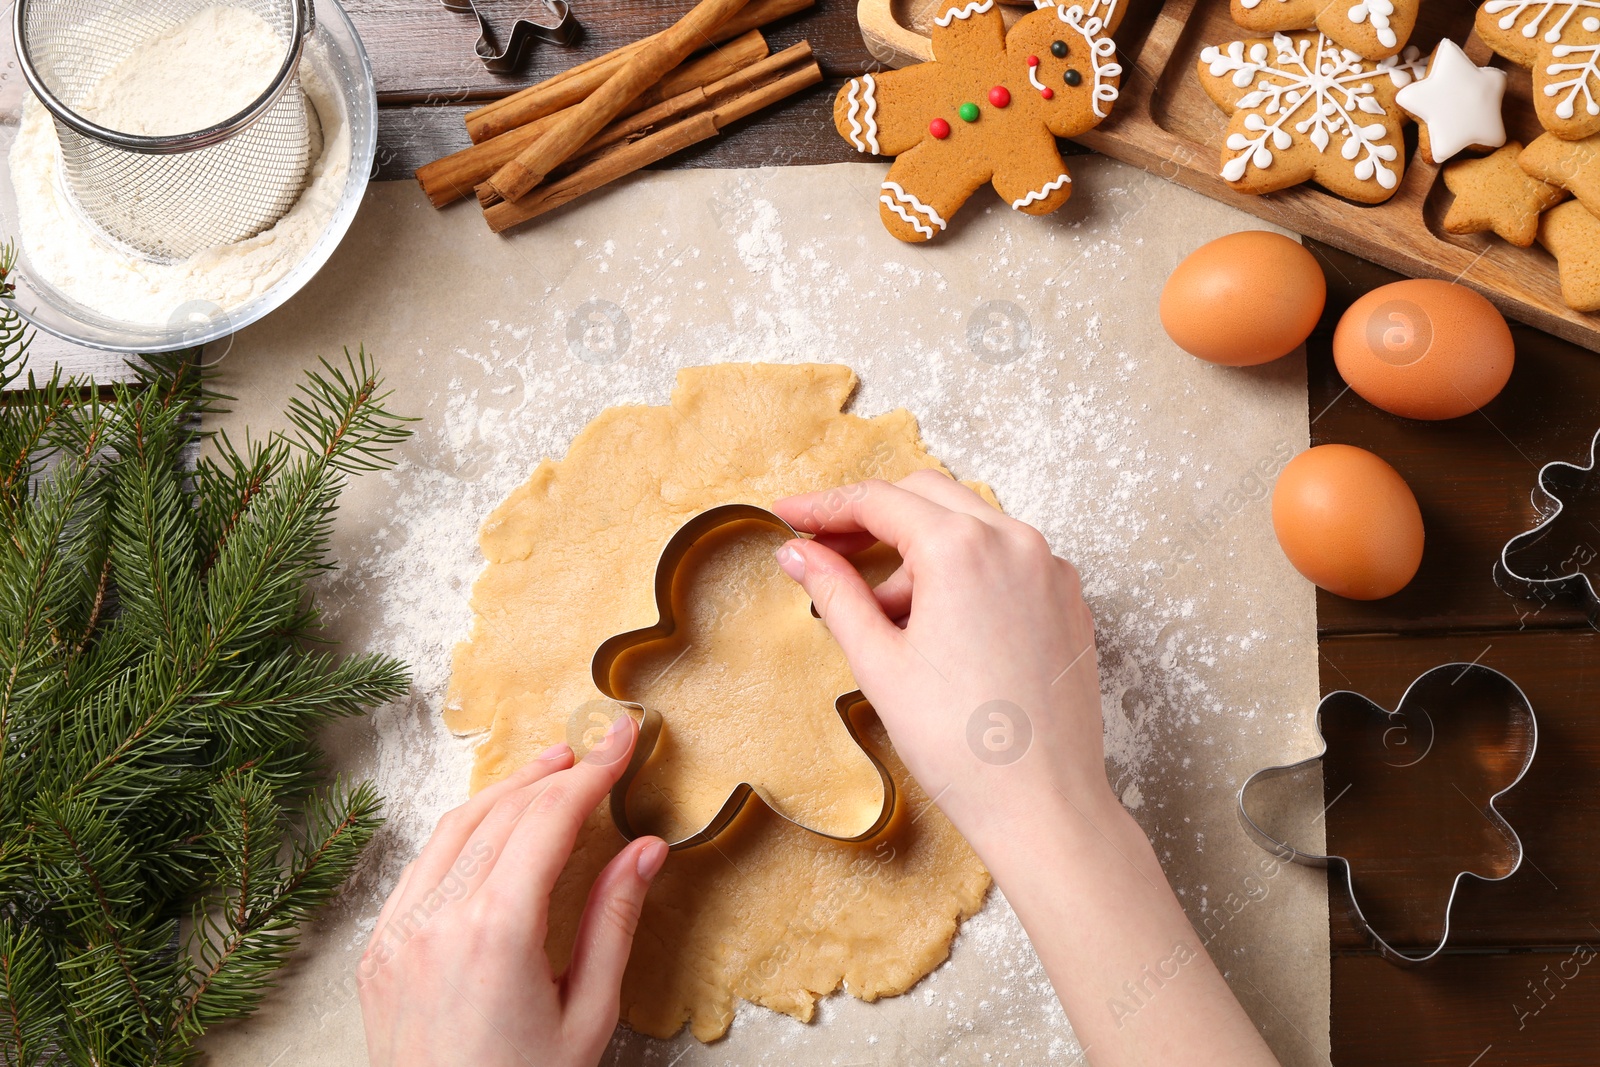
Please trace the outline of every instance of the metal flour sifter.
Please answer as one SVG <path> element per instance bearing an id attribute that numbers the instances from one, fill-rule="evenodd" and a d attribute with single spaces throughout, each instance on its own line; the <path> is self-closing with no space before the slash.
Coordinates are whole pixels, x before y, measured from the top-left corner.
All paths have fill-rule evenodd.
<path id="1" fill-rule="evenodd" d="M 110 239 L 156 261 L 182 260 L 214 245 L 242 240 L 268 229 L 292 207 L 304 186 L 310 160 L 310 119 L 297 74 L 305 40 L 315 27 L 312 0 L 222 0 L 260 16 L 284 41 L 284 61 L 266 90 L 241 112 L 206 129 L 161 136 L 136 135 L 102 127 L 74 110 L 97 85 L 144 43 L 216 4 L 218 0 L 15 0 L 14 29 L 20 66 L 28 85 L 51 114 L 60 141 L 63 186 L 82 214 Z"/>

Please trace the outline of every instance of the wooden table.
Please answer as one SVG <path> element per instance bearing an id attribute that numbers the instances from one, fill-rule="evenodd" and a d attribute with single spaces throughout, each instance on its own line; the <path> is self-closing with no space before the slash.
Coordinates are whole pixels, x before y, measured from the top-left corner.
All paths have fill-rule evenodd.
<path id="1" fill-rule="evenodd" d="M 1387 600 L 1365 605 L 1323 595 L 1318 603 L 1322 689 L 1354 688 L 1391 708 L 1408 682 L 1436 663 L 1476 660 L 1506 672 L 1525 688 L 1539 715 L 1542 745 L 1529 777 L 1502 807 L 1527 847 L 1524 867 L 1506 883 L 1466 885 L 1455 909 L 1451 951 L 1424 969 L 1401 970 L 1377 958 L 1332 899 L 1333 1061 L 1338 1065 L 1447 1064 L 1459 1067 L 1580 1063 L 1595 1060 L 1600 1026 L 1600 868 L 1586 852 L 1600 837 L 1600 666 L 1593 634 L 1581 613 L 1563 606 L 1536 611 L 1503 595 L 1491 581 L 1491 566 L 1504 542 L 1534 521 L 1529 496 L 1539 466 L 1551 459 L 1582 460 L 1600 419 L 1600 357 L 1530 329 L 1516 328 L 1518 366 L 1507 391 L 1481 413 L 1438 425 L 1410 422 L 1377 411 L 1345 390 L 1332 365 L 1329 340 L 1338 315 L 1358 294 L 1395 276 L 1332 249 L 1313 245 L 1331 282 L 1328 312 L 1308 347 L 1312 441 L 1357 443 L 1385 457 L 1406 477 L 1418 496 L 1429 534 L 1422 571 L 1407 590 Z M 477 26 L 434 0 L 346 0 L 374 61 L 382 105 L 378 177 L 408 181 L 415 166 L 468 144 L 460 118 L 471 102 L 499 95 L 669 24 L 684 5 L 650 0 L 574 1 L 585 35 L 572 50 L 540 45 L 523 76 L 490 76 L 472 54 Z M 831 97 L 844 78 L 875 68 L 860 40 L 850 0 L 819 0 L 817 8 L 769 30 L 773 50 L 809 38 L 829 80 L 668 161 L 671 166 L 750 166 L 828 163 L 860 158 L 831 130 Z M 508 26 L 521 6 L 508 0 L 478 0 L 498 26 Z"/>

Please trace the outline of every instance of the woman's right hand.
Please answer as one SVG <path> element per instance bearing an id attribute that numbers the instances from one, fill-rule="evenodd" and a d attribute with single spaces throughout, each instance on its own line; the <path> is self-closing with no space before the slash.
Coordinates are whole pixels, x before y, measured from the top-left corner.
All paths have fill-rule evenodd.
<path id="1" fill-rule="evenodd" d="M 1101 712 L 1092 620 L 1074 566 L 1055 556 L 1039 531 L 1000 512 L 972 491 L 937 471 L 924 469 L 894 484 L 870 481 L 778 501 L 773 509 L 797 530 L 818 536 L 787 542 L 779 552 L 780 567 L 803 586 L 842 647 L 863 693 L 877 712 L 911 773 L 982 854 L 986 839 L 1013 827 L 1055 792 L 1078 806 L 1098 810 L 1114 802 L 1104 772 Z M 881 539 L 899 552 L 904 565 L 874 590 L 840 553 L 856 553 Z"/>
<path id="2" fill-rule="evenodd" d="M 1086 1053 L 1098 1067 L 1174 1063 L 1238 1067 L 1276 1062 L 1195 935 L 1141 829 L 1116 800 L 1106 780 L 1093 626 L 1074 567 L 1053 555 L 1041 533 L 1000 513 L 972 492 L 937 472 L 923 470 L 897 483 L 869 482 L 777 502 L 774 509 L 797 529 L 818 537 L 788 541 L 778 554 L 781 567 L 803 585 L 845 652 L 864 695 L 872 702 L 909 771 L 977 850 L 1027 931 Z M 897 549 L 905 563 L 889 580 L 873 590 L 843 557 L 882 540 Z M 1164 973 L 1159 991 L 1128 1008 L 1126 990 Z"/>

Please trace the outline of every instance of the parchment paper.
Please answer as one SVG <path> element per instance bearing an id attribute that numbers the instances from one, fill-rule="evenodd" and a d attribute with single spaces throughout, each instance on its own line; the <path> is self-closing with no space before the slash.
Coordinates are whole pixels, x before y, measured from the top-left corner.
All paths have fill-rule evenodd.
<path id="1" fill-rule="evenodd" d="M 1232 795 L 1249 771 L 1315 752 L 1316 650 L 1313 594 L 1276 549 L 1265 498 L 1277 469 L 1308 440 L 1302 357 L 1248 370 L 1213 367 L 1180 353 L 1162 333 L 1155 309 L 1162 281 L 1181 257 L 1209 238 L 1261 223 L 1153 176 L 1101 158 L 1072 159 L 1075 195 L 1063 211 L 1043 219 L 1020 216 L 983 192 L 933 245 L 902 246 L 881 229 L 875 203 L 884 165 L 643 173 L 507 239 L 489 235 L 470 206 L 435 213 L 411 183 L 375 186 L 345 246 L 306 292 L 270 319 L 207 353 L 237 404 L 214 425 L 259 433 L 284 424 L 279 411 L 304 367 L 362 342 L 381 361 L 398 411 L 423 417 L 395 472 L 360 479 L 345 496 L 332 549 L 344 566 L 323 585 L 334 632 L 349 649 L 385 648 L 415 668 L 412 698 L 331 732 L 339 768 L 379 780 L 392 819 L 351 892 L 311 934 L 283 988 L 256 1019 L 215 1032 L 206 1043 L 217 1063 L 364 1063 L 353 970 L 380 903 L 439 815 L 465 797 L 471 739 L 450 739 L 437 723 L 452 644 L 465 633 L 479 520 L 547 454 L 561 455 L 574 432 L 613 403 L 665 403 L 677 367 L 719 360 L 843 361 L 862 376 L 855 411 L 909 407 L 933 452 L 961 476 L 990 482 L 1009 512 L 1039 526 L 1082 571 L 1100 635 L 1109 768 L 1120 793 L 1145 827 L 1210 951 L 1284 1063 L 1328 1062 L 1327 893 L 1318 872 L 1274 866 L 1238 829 Z M 619 1032 L 607 1062 L 664 1064 L 1071 1063 L 1081 1052 L 1016 921 L 997 891 L 955 942 L 949 962 L 903 997 L 870 1005 L 835 994 L 810 1026 L 746 1006 L 722 1043 L 656 1042 Z"/>

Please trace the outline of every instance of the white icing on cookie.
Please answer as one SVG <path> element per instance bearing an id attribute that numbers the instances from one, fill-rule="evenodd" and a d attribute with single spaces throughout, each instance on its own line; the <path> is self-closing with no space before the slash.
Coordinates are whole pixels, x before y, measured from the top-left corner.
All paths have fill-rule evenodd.
<path id="1" fill-rule="evenodd" d="M 944 15 L 934 19 L 935 24 L 941 28 L 950 26 L 953 20 L 964 20 L 975 14 L 989 11 L 994 6 L 994 0 L 971 0 L 963 7 L 952 7 Z"/>
<path id="2" fill-rule="evenodd" d="M 1037 90 L 1044 91 L 1047 87 L 1038 79 L 1037 72 L 1037 66 L 1030 64 L 1028 70 L 1028 77 L 1031 85 Z"/>
<path id="3" fill-rule="evenodd" d="M 1508 76 L 1498 68 L 1477 66 L 1455 42 L 1445 38 L 1440 43 L 1425 77 L 1400 88 L 1395 102 L 1427 127 L 1431 153 L 1436 162 L 1443 162 L 1473 144 L 1494 148 L 1505 144 L 1506 134 L 1502 117 L 1502 104 Z"/>
<path id="4" fill-rule="evenodd" d="M 1031 191 L 1023 197 L 1013 201 L 1011 205 L 1013 209 L 1020 210 L 1033 203 L 1045 199 L 1052 193 L 1071 181 L 1070 175 L 1063 173 L 1037 190 Z"/>
<path id="5" fill-rule="evenodd" d="M 1094 71 L 1094 84 L 1090 103 L 1096 116 L 1104 119 L 1109 113 L 1109 107 L 1118 97 L 1118 88 L 1108 83 L 1110 79 L 1121 75 L 1123 69 L 1114 60 L 1116 50 L 1114 40 L 1104 32 L 1104 27 L 1115 11 L 1117 0 L 1092 0 L 1087 13 L 1081 5 L 1075 4 L 1069 7 L 1057 6 L 1057 13 L 1060 20 L 1082 36 L 1089 48 Z M 1050 0 L 1035 0 L 1037 6 L 1044 6 Z"/>
<path id="6" fill-rule="evenodd" d="M 1489 15 L 1504 15 L 1496 23 L 1501 30 L 1512 30 L 1521 19 L 1520 34 L 1529 39 L 1542 35 L 1542 41 L 1552 46 L 1549 53 L 1553 59 L 1568 61 L 1547 63 L 1542 73 L 1550 80 L 1541 87 L 1546 98 L 1562 97 L 1553 110 L 1557 118 L 1568 121 L 1576 115 L 1578 98 L 1582 98 L 1585 113 L 1590 116 L 1600 115 L 1600 100 L 1595 96 L 1600 85 L 1600 43 L 1569 43 L 1565 40 L 1571 23 L 1590 33 L 1600 31 L 1600 20 L 1592 12 L 1600 12 L 1600 0 L 1486 0 L 1482 10 Z"/>
<path id="7" fill-rule="evenodd" d="M 907 192 L 897 182 L 887 181 L 882 184 L 884 195 L 880 195 L 880 201 L 916 231 L 931 238 L 936 232 L 944 230 L 947 224 L 934 209 Z M 919 217 L 908 212 L 902 204 L 907 205 L 913 210 L 933 223 L 937 230 L 923 222 Z"/>
<path id="8" fill-rule="evenodd" d="M 1326 152 L 1334 136 L 1341 137 L 1340 155 L 1354 162 L 1353 173 L 1357 181 L 1374 181 L 1385 190 L 1397 188 L 1398 176 L 1390 166 L 1399 156 L 1390 125 L 1368 121 L 1369 117 L 1392 118 L 1375 94 L 1372 75 L 1385 68 L 1337 45 L 1322 34 L 1297 40 L 1279 33 L 1271 43 L 1231 41 L 1225 50 L 1212 45 L 1203 50 L 1200 57 L 1212 77 L 1226 77 L 1242 92 L 1233 103 L 1234 110 L 1245 111 L 1244 132 L 1231 133 L 1225 142 L 1228 153 L 1221 174 L 1230 183 L 1241 180 L 1252 165 L 1261 170 L 1273 165 L 1275 151 L 1286 151 L 1302 136 L 1321 153 Z"/>
<path id="9" fill-rule="evenodd" d="M 846 117 L 852 128 L 848 138 L 858 151 L 881 154 L 877 135 L 878 129 L 875 118 L 876 106 L 874 77 L 867 73 L 861 79 L 851 79 L 847 100 L 850 106 Z M 861 121 L 857 120 L 858 111 L 863 111 Z M 858 100 L 858 87 L 861 91 Z"/>
<path id="10" fill-rule="evenodd" d="M 1398 44 L 1398 38 L 1390 23 L 1390 18 L 1394 13 L 1393 0 L 1362 0 L 1347 11 L 1348 20 L 1353 24 L 1370 23 L 1381 45 L 1385 48 L 1395 48 Z"/>

